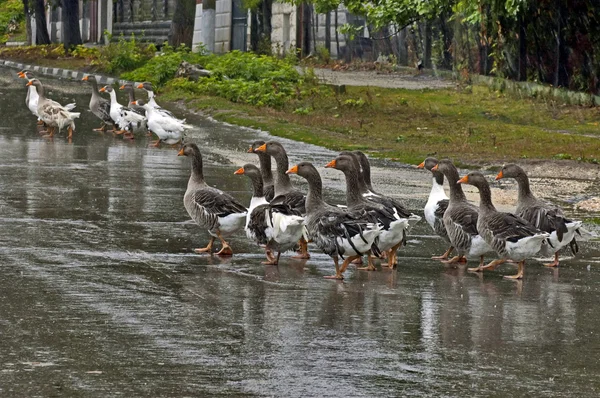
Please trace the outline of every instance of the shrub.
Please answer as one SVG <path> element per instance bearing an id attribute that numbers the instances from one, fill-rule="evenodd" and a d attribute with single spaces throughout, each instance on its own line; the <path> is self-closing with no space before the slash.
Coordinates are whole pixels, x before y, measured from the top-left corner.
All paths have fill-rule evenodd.
<path id="1" fill-rule="evenodd" d="M 23 4 L 21 0 L 0 0 L 0 43 L 6 43 L 8 40 L 10 35 L 15 33 L 20 30 L 23 30 L 25 17 L 23 8 Z"/>
<path id="2" fill-rule="evenodd" d="M 110 43 L 99 48 L 100 55 L 97 63 L 100 68 L 108 73 L 119 74 L 126 71 L 130 71 L 140 67 L 155 55 L 156 47 L 152 44 L 143 44 L 136 40 L 134 35 L 128 40 L 122 34 L 116 43 Z"/>
<path id="3" fill-rule="evenodd" d="M 174 50 L 171 46 L 164 45 L 162 53 L 149 60 L 145 65 L 133 71 L 123 74 L 121 78 L 134 81 L 148 81 L 157 86 L 161 86 L 174 77 L 179 65 L 184 60 L 191 63 L 196 63 L 200 61 L 202 57 L 198 54 L 192 53 L 184 46 Z"/>

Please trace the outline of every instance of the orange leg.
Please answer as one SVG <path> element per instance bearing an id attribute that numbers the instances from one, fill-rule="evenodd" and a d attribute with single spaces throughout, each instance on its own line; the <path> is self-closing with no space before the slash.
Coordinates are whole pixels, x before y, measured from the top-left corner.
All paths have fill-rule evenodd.
<path id="1" fill-rule="evenodd" d="M 356 269 L 361 270 L 372 271 L 376 271 L 376 268 L 374 264 L 374 256 L 370 253 L 368 256 L 368 265 L 365 267 L 359 267 Z"/>
<path id="2" fill-rule="evenodd" d="M 212 246 L 214 242 L 215 238 L 213 237 L 211 237 L 207 246 L 203 248 L 195 249 L 194 248 L 194 252 L 200 254 L 204 253 L 208 253 L 210 254 L 212 250 Z"/>
<path id="3" fill-rule="evenodd" d="M 230 246 L 229 245 L 221 235 L 220 232 L 217 232 L 217 235 L 221 242 L 222 246 L 221 250 L 219 252 L 215 253 L 220 256 L 232 256 L 233 252 Z"/>
<path id="4" fill-rule="evenodd" d="M 300 246 L 300 251 L 299 255 L 293 257 L 293 258 L 300 259 L 310 259 L 310 255 L 308 252 L 308 245 L 307 241 L 303 238 L 301 238 L 298 243 Z"/>
<path id="5" fill-rule="evenodd" d="M 450 246 L 446 252 L 441 256 L 435 256 L 431 257 L 432 259 L 441 260 L 447 260 L 452 251 L 453 251 L 454 247 L 452 246 Z"/>
<path id="6" fill-rule="evenodd" d="M 544 266 L 549 267 L 558 267 L 559 265 L 559 261 L 558 256 L 559 258 L 558 252 L 556 252 L 554 257 L 554 261 L 551 263 L 544 264 Z"/>
<path id="7" fill-rule="evenodd" d="M 443 262 L 441 263 L 450 264 L 461 263 L 465 263 L 467 262 L 466 257 L 462 256 L 454 256 L 454 257 L 448 260 L 441 261 Z"/>
<path id="8" fill-rule="evenodd" d="M 504 276 L 504 278 L 509 279 L 518 280 L 523 278 L 524 272 L 524 260 L 518 263 L 518 271 L 516 275 L 506 276 Z"/>

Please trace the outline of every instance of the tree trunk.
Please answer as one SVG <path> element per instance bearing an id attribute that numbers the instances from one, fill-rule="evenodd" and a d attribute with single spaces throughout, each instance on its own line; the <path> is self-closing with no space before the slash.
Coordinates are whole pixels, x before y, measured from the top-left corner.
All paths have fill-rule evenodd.
<path id="1" fill-rule="evenodd" d="M 407 32 L 408 28 L 403 28 L 398 35 L 398 63 L 401 65 L 408 65 L 408 51 L 407 44 L 408 36 Z"/>
<path id="2" fill-rule="evenodd" d="M 66 50 L 68 50 L 75 46 L 82 44 L 81 34 L 79 24 L 79 0 L 62 0 L 63 20 L 64 31 L 63 44 Z"/>
<path id="3" fill-rule="evenodd" d="M 262 36 L 264 40 L 270 44 L 271 43 L 272 23 L 272 6 L 273 0 L 262 0 Z"/>
<path id="4" fill-rule="evenodd" d="M 29 0 L 22 0 L 23 4 L 26 26 L 26 41 L 27 45 L 31 45 L 32 43 L 32 36 L 31 15 L 31 11 L 29 7 Z"/>
<path id="5" fill-rule="evenodd" d="M 527 22 L 525 19 L 525 11 L 521 11 L 521 14 L 519 18 L 519 47 L 518 70 L 518 81 L 527 81 L 527 37 L 526 39 Z"/>
<path id="6" fill-rule="evenodd" d="M 338 12 L 337 7 L 334 11 L 334 18 L 335 30 L 336 50 L 336 58 L 340 59 L 340 45 L 339 41 L 338 24 Z"/>
<path id="7" fill-rule="evenodd" d="M 51 43 L 49 35 L 47 28 L 47 22 L 46 18 L 44 0 L 34 0 L 34 9 L 36 25 L 36 45 L 46 45 Z"/>
<path id="8" fill-rule="evenodd" d="M 453 32 L 448 26 L 448 21 L 450 16 L 448 13 L 444 13 L 439 19 L 440 23 L 440 29 L 442 34 L 443 48 L 443 57 L 441 66 L 445 69 L 452 69 L 453 60 L 451 51 L 453 38 Z"/>
<path id="9" fill-rule="evenodd" d="M 329 53 L 331 54 L 331 14 L 329 10 L 326 14 L 325 21 L 325 46 Z"/>
<path id="10" fill-rule="evenodd" d="M 426 68 L 432 68 L 431 54 L 432 56 L 432 32 L 431 21 L 425 21 L 424 48 L 424 56 L 423 63 Z"/>
<path id="11" fill-rule="evenodd" d="M 192 47 L 194 25 L 196 2 L 195 0 L 177 0 L 175 6 L 171 28 L 170 45 L 174 47 L 178 47 L 182 44 L 190 48 Z"/>
<path id="12" fill-rule="evenodd" d="M 258 52 L 258 46 L 260 38 L 260 34 L 259 29 L 260 31 L 258 13 L 257 9 L 252 9 L 250 15 L 250 47 L 252 52 Z"/>

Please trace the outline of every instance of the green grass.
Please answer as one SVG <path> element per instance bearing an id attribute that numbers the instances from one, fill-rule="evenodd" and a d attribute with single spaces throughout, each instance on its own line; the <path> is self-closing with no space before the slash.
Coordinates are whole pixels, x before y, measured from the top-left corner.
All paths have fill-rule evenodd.
<path id="1" fill-rule="evenodd" d="M 598 123 L 600 119 L 597 109 L 574 106 L 562 106 L 537 100 L 514 99 L 489 90 L 486 86 L 475 86 L 467 90 L 454 89 L 417 91 L 392 89 L 348 87 L 345 95 L 318 95 L 309 99 L 291 103 L 279 110 L 234 103 L 210 96 L 194 95 L 166 86 L 165 95 L 170 100 L 186 99 L 189 107 L 201 110 L 221 121 L 266 130 L 275 135 L 324 146 L 336 150 L 361 148 L 375 155 L 414 164 L 420 162 L 427 156 L 449 157 L 466 165 L 512 161 L 523 159 L 573 159 L 595 162 L 600 150 Z M 303 113 L 293 111 L 302 107 Z"/>

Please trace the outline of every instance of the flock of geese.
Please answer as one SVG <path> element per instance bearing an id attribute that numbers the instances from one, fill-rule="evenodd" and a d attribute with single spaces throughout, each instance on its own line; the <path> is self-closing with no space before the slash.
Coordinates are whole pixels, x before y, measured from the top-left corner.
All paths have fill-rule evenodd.
<path id="1" fill-rule="evenodd" d="M 381 267 L 394 268 L 397 264 L 397 251 L 405 244 L 411 227 L 422 219 L 413 214 L 397 199 L 378 193 L 372 186 L 369 160 L 362 151 L 343 152 L 324 167 L 342 171 L 346 182 L 346 206 L 336 206 L 326 203 L 323 197 L 323 184 L 318 169 L 308 161 L 289 167 L 287 153 L 281 144 L 275 141 L 255 141 L 247 152 L 258 154 L 259 167 L 247 163 L 233 174 L 248 176 L 251 182 L 253 193 L 248 209 L 229 194 L 207 185 L 204 179 L 201 153 L 196 144 L 186 143 L 177 155 L 191 157 L 191 173 L 184 199 L 185 208 L 195 222 L 208 230 L 211 237 L 206 247 L 194 250 L 198 253 L 211 253 L 215 238 L 221 241 L 221 249 L 217 255 L 231 255 L 233 251 L 225 239 L 243 228 L 248 237 L 264 248 L 267 260 L 264 264 L 276 265 L 282 252 L 299 247 L 298 258 L 309 258 L 306 242 L 312 242 L 334 261 L 335 274 L 325 278 L 341 279 L 348 266 L 353 262 L 362 263 L 362 257 L 367 256 L 367 265 L 358 269 L 375 271 L 377 258 L 383 259 Z M 559 266 L 559 251 L 568 244 L 575 255 L 578 250 L 577 238 L 587 240 L 593 235 L 582 228 L 582 222 L 566 218 L 561 208 L 536 198 L 531 191 L 526 173 L 516 164 L 505 165 L 495 179 L 514 178 L 519 186 L 516 214 L 497 211 L 492 202 L 489 183 L 482 173 L 475 171 L 460 178 L 458 171 L 451 161 L 429 157 L 417 167 L 429 170 L 432 175 L 432 188 L 424 210 L 426 220 L 433 230 L 448 243 L 449 248 L 443 255 L 432 257 L 448 264 L 466 263 L 468 258 L 478 258 L 479 265 L 469 271 L 492 270 L 504 262 L 518 263 L 518 273 L 504 278 L 519 279 L 523 277 L 525 260 L 538 254 L 555 257 L 548 267 Z M 468 203 L 461 184 L 470 184 L 479 189 L 480 207 Z M 289 174 L 296 174 L 308 181 L 307 195 L 293 188 Z M 449 182 L 450 196 L 446 196 L 443 185 L 445 177 Z M 487 265 L 484 261 L 484 255 L 497 257 Z M 271 168 L 271 159 L 275 159 L 276 171 L 274 177 Z M 457 254 L 450 258 L 453 249 Z"/>
<path id="2" fill-rule="evenodd" d="M 116 93 L 112 86 L 107 85 L 99 89 L 95 76 L 87 75 L 82 80 L 89 82 L 92 86 L 92 93 L 89 105 L 90 111 L 102 121 L 102 126 L 94 131 L 106 131 L 110 125 L 113 133 L 132 139 L 139 133 L 154 134 L 159 138 L 153 143 L 157 148 L 162 143 L 170 145 L 177 145 L 182 143 L 185 129 L 190 128 L 183 120 L 177 118 L 169 111 L 161 107 L 156 103 L 151 83 L 146 82 L 139 84 L 136 88 L 146 90 L 148 97 L 148 102 L 135 99 L 134 85 L 130 83 L 123 84 L 120 88 L 129 94 L 129 102 L 127 106 L 121 105 L 117 100 Z M 26 99 L 26 104 L 31 113 L 38 118 L 38 124 L 45 126 L 45 136 L 51 138 L 66 127 L 68 132 L 68 139 L 71 140 L 75 127 L 75 119 L 80 118 L 80 113 L 72 111 L 76 104 L 63 105 L 46 97 L 44 88 L 40 80 L 35 78 L 30 70 L 23 70 L 18 73 L 19 77 L 28 80 L 28 89 Z M 103 98 L 99 93 L 108 93 L 110 100 Z"/>
<path id="3" fill-rule="evenodd" d="M 195 249 L 196 253 L 213 253 L 214 240 L 218 239 L 222 245 L 216 255 L 231 256 L 233 252 L 226 239 L 244 228 L 248 238 L 264 248 L 266 260 L 263 264 L 277 265 L 283 252 L 298 249 L 296 258 L 309 259 L 308 243 L 312 242 L 321 251 L 331 257 L 335 266 L 335 274 L 324 278 L 341 279 L 350 263 L 361 264 L 364 255 L 368 263 L 359 270 L 376 271 L 376 261 L 381 260 L 381 267 L 393 268 L 398 264 L 397 252 L 406 242 L 411 228 L 422 218 L 410 212 L 400 200 L 376 192 L 372 185 L 369 160 L 362 151 L 342 152 L 325 166 L 343 172 L 346 183 L 346 204 L 334 206 L 324 201 L 322 179 L 316 167 L 308 161 L 290 167 L 287 154 L 283 146 L 275 141 L 255 141 L 247 151 L 258 155 L 259 165 L 246 164 L 233 174 L 249 177 L 253 193 L 248 208 L 226 193 L 205 183 L 202 156 L 197 144 L 185 143 L 177 155 L 191 157 L 191 173 L 183 201 L 188 214 L 200 226 L 208 230 L 210 237 L 207 247 Z M 568 219 L 561 208 L 536 198 L 531 191 L 527 175 L 519 166 L 512 164 L 504 165 L 495 179 L 512 178 L 518 182 L 518 199 L 515 213 L 498 212 L 493 205 L 489 183 L 482 173 L 474 171 L 462 177 L 452 162 L 429 157 L 416 167 L 432 172 L 432 187 L 423 212 L 427 223 L 449 246 L 444 255 L 431 257 L 447 264 L 466 263 L 469 258 L 478 259 L 479 265 L 468 270 L 480 272 L 493 269 L 506 262 L 518 263 L 518 273 L 504 278 L 519 279 L 523 277 L 525 260 L 538 254 L 555 259 L 545 266 L 558 267 L 560 250 L 568 245 L 575 255 L 578 251 L 577 239 L 586 240 L 593 235 L 582 228 L 582 222 Z M 173 145 L 182 143 L 184 129 L 191 127 L 156 103 L 151 83 L 142 83 L 136 87 L 149 93 L 147 102 L 135 99 L 134 84 L 127 83 L 119 87 L 130 95 L 127 108 L 118 103 L 115 90 L 108 85 L 98 89 L 95 77 L 90 75 L 82 79 L 92 84 L 90 111 L 104 123 L 97 131 L 104 131 L 112 124 L 114 133 L 131 138 L 140 131 L 152 132 L 158 136 L 156 147 L 162 142 Z M 74 104 L 64 106 L 45 97 L 43 85 L 28 70 L 19 72 L 19 77 L 28 80 L 27 106 L 50 135 L 66 127 L 71 139 L 79 113 L 73 112 Z M 473 185 L 480 191 L 479 207 L 468 202 L 462 188 L 463 183 Z M 297 174 L 308 182 L 307 194 L 293 188 L 289 174 Z M 448 182 L 450 196 L 446 195 L 443 185 L 446 178 Z M 486 265 L 485 255 L 496 257 Z M 110 101 L 100 96 L 102 92 L 110 94 Z M 271 158 L 275 161 L 276 169 L 273 176 Z"/>

